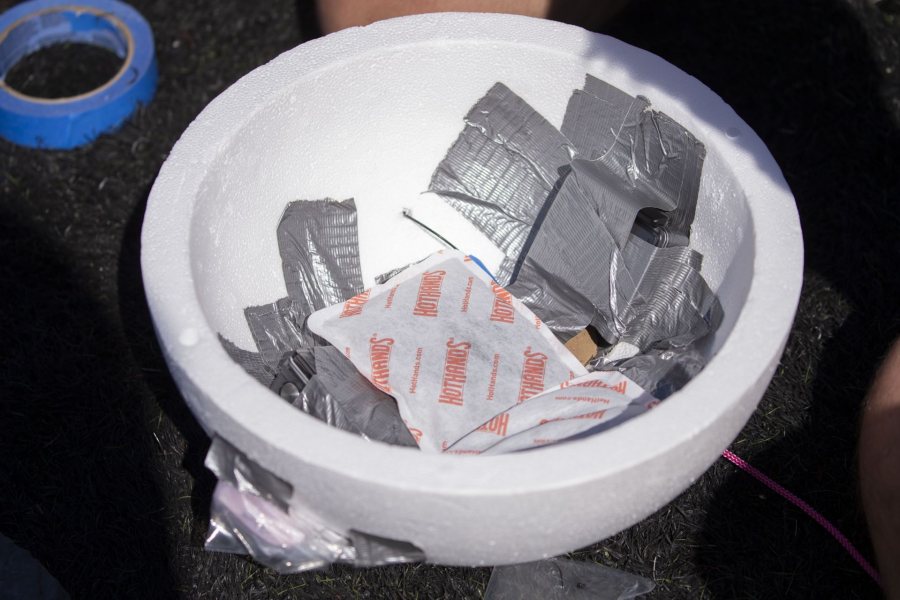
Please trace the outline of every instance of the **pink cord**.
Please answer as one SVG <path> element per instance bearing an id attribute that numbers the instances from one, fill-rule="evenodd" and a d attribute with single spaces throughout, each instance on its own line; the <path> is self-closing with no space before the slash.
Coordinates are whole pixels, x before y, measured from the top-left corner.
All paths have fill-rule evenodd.
<path id="1" fill-rule="evenodd" d="M 726 448 L 723 453 L 723 457 L 802 510 L 833 536 L 856 561 L 871 578 L 880 586 L 880 578 L 877 571 L 836 527 L 823 516 L 804 501 L 780 485 Z"/>

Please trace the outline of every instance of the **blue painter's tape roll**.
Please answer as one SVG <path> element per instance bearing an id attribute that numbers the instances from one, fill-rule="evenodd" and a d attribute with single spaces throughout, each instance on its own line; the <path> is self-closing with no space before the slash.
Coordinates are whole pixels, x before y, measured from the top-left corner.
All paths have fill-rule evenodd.
<path id="1" fill-rule="evenodd" d="M 118 127 L 140 104 L 149 104 L 155 92 L 157 81 L 157 68 L 152 31 L 144 18 L 131 6 L 115 0 L 32 0 L 18 5 L 0 15 L 0 136 L 21 145 L 57 149 L 68 149 L 90 142 L 102 133 Z M 5 78 L 10 69 L 24 57 L 42 48 L 61 42 L 76 42 L 96 45 L 111 51 L 124 60 L 116 76 L 102 86 L 85 94 L 66 98 L 49 99 L 27 96 L 5 85 Z"/>

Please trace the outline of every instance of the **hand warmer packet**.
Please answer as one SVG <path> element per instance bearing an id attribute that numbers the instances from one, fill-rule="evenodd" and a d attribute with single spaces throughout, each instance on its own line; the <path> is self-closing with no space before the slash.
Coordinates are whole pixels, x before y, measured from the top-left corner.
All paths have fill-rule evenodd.
<path id="1" fill-rule="evenodd" d="M 340 304 L 315 312 L 308 320 L 309 329 L 341 350 L 375 386 L 396 398 L 402 417 L 423 450 L 439 452 L 499 414 L 532 397 L 588 372 L 531 311 L 493 280 L 481 268 L 458 251 L 442 251 L 410 267 L 392 279 Z"/>
<path id="2" fill-rule="evenodd" d="M 629 409 L 629 415 L 634 417 L 655 401 L 646 391 L 622 373 L 598 371 L 570 380 L 510 408 L 479 427 L 448 448 L 445 452 L 455 454 L 496 454 L 528 449 L 562 441 L 586 432 L 620 417 Z"/>

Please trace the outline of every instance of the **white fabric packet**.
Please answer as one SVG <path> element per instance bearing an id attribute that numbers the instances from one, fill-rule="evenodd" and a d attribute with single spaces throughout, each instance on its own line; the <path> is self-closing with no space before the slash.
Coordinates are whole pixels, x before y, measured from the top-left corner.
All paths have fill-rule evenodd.
<path id="1" fill-rule="evenodd" d="M 587 375 L 587 371 L 529 309 L 491 279 L 487 273 L 458 251 L 442 251 L 408 268 L 390 280 L 344 302 L 312 313 L 307 327 L 342 351 L 375 386 L 396 398 L 400 413 L 422 450 L 439 453 L 502 412 L 564 382 Z"/>
<path id="2" fill-rule="evenodd" d="M 449 447 L 445 452 L 455 454 L 497 454 L 527 449 L 555 443 L 592 430 L 604 424 L 625 420 L 652 408 L 658 401 L 632 380 L 620 373 L 597 371 L 566 382 L 514 406 L 496 416 Z"/>

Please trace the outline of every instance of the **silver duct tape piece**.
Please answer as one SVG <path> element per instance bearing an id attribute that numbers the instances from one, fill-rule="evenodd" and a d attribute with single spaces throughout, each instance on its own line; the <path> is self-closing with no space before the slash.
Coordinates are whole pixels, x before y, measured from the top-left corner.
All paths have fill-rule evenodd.
<path id="1" fill-rule="evenodd" d="M 632 235 L 621 255 L 614 256 L 610 265 L 611 280 L 614 285 L 610 298 L 613 320 L 609 339 L 629 343 L 644 351 L 652 346 L 671 347 L 683 347 L 717 329 L 723 317 L 723 310 L 716 296 L 699 273 L 703 256 L 688 247 L 658 248 Z"/>
<path id="2" fill-rule="evenodd" d="M 609 85 L 599 98 L 577 89 L 570 98 L 563 126 L 578 150 L 578 158 L 572 161 L 572 168 L 586 189 L 590 190 L 589 197 L 595 202 L 598 213 L 602 215 L 619 248 L 623 248 L 640 210 L 647 208 L 671 210 L 677 206 L 672 199 L 645 193 L 646 184 L 639 170 L 630 164 L 626 166 L 617 162 L 626 157 L 633 161 L 637 159 L 630 153 L 623 157 L 624 147 L 635 139 L 635 129 L 639 129 L 641 118 L 650 103 L 644 98 L 633 98 Z"/>
<path id="3" fill-rule="evenodd" d="M 533 229 L 526 253 L 519 259 L 518 270 L 513 281 L 507 289 L 527 306 L 562 339 L 568 339 L 593 322 L 600 324 L 599 330 L 605 337 L 611 330 L 612 315 L 609 307 L 610 289 L 609 265 L 618 251 L 615 241 L 578 178 L 570 174 L 564 180 L 555 198 L 549 200 L 544 219 Z"/>
<path id="4" fill-rule="evenodd" d="M 290 298 L 283 298 L 270 304 L 248 307 L 244 311 L 249 328 L 265 365 L 276 372 L 283 357 L 297 349 L 315 344 L 315 337 L 305 329 L 305 321 L 309 314 L 304 306 Z"/>
<path id="5" fill-rule="evenodd" d="M 297 398 L 293 401 L 293 405 L 304 412 L 329 425 L 358 435 L 360 432 L 353 422 L 346 415 L 327 386 L 322 381 L 320 377 L 317 375 L 312 377 L 305 387 L 298 394 Z"/>
<path id="6" fill-rule="evenodd" d="M 650 144 L 648 164 L 652 167 L 659 160 L 659 174 L 657 178 L 660 193 L 669 194 L 675 199 L 676 208 L 661 215 L 665 220 L 663 224 L 657 225 L 654 230 L 657 236 L 658 244 L 665 247 L 688 245 L 695 214 L 703 164 L 706 152 L 705 146 L 683 127 L 663 113 L 655 111 L 648 112 L 649 130 L 644 141 Z M 674 168 L 670 167 L 674 163 Z"/>
<path id="7" fill-rule="evenodd" d="M 639 121 L 639 116 L 650 104 L 646 98 L 632 96 L 604 81 L 590 75 L 586 75 L 583 90 L 574 90 L 570 97 L 564 117 L 561 131 L 573 144 L 577 155 L 588 160 L 593 160 L 612 152 L 618 139 L 628 128 Z"/>
<path id="8" fill-rule="evenodd" d="M 372 440 L 376 440 L 395 445 L 416 446 L 415 440 L 404 424 L 394 399 L 371 385 L 342 353 L 332 346 L 316 346 L 314 350 L 305 348 L 287 355 L 281 361 L 278 372 L 269 387 L 292 405 L 313 417 L 327 424 Z"/>
<path id="9" fill-rule="evenodd" d="M 716 330 L 722 322 L 724 312 L 716 296 L 708 287 L 699 272 L 687 269 L 669 270 L 659 278 L 668 277 L 654 286 L 652 295 L 643 302 L 635 302 L 628 308 L 625 319 L 626 331 L 619 339 L 642 349 L 651 347 L 672 348 L 684 347 Z"/>
<path id="10" fill-rule="evenodd" d="M 310 347 L 321 343 L 305 327 L 305 319 L 314 311 L 343 301 L 360 293 L 363 289 L 359 255 L 356 207 L 352 199 L 341 202 L 328 199 L 317 201 L 300 201 L 289 203 L 276 229 L 286 286 L 290 296 L 269 304 L 245 308 L 245 316 L 263 362 L 272 372 L 277 372 L 284 356 L 303 347 Z"/>
<path id="11" fill-rule="evenodd" d="M 660 303 L 677 293 L 672 285 L 654 288 L 652 278 L 645 281 L 646 267 L 614 254 L 627 246 L 633 227 L 657 244 L 687 244 L 705 151 L 692 135 L 663 114 L 650 110 L 647 99 L 633 97 L 589 75 L 583 89 L 572 94 L 563 127 L 580 155 L 566 167 L 570 148 L 564 138 L 507 87 L 497 83 L 469 112 L 466 129 L 433 175 L 432 190 L 444 195 L 448 202 L 483 230 L 507 255 L 495 276 L 565 340 L 591 323 L 611 342 L 628 332 L 645 347 L 655 337 L 651 321 L 643 331 L 636 329 L 634 315 L 623 312 L 632 300 Z M 613 276 L 603 268 L 616 260 L 642 273 L 635 277 L 622 268 Z M 718 312 L 713 308 L 701 313 L 709 324 L 715 324 Z M 651 275 L 661 270 L 664 260 L 649 271 Z M 647 319 L 656 318 L 657 312 L 645 311 Z M 671 265 L 676 275 L 683 267 Z M 629 301 L 616 301 L 624 294 Z"/>
<path id="12" fill-rule="evenodd" d="M 297 303 L 301 312 L 309 315 L 316 310 L 341 302 L 363 291 L 362 275 L 360 266 L 356 207 L 352 198 L 341 202 L 329 199 L 314 201 L 298 201 L 290 203 L 285 210 L 277 229 L 277 236 L 282 262 L 285 281 L 289 297 Z"/>
<path id="13" fill-rule="evenodd" d="M 672 210 L 690 195 L 690 189 L 684 187 L 685 180 L 697 168 L 697 179 L 699 183 L 699 167 L 693 161 L 699 157 L 701 164 L 706 150 L 691 134 L 664 114 L 650 109 L 650 100 L 640 96 L 633 97 L 603 81 L 587 74 L 584 90 L 576 90 L 570 99 L 561 131 L 574 143 L 579 158 L 605 166 L 612 178 L 608 183 L 619 186 L 619 190 L 643 196 L 648 205 L 665 210 Z"/>
<path id="14" fill-rule="evenodd" d="M 354 566 L 361 567 L 370 567 L 404 563 L 424 561 L 426 557 L 423 550 L 408 542 L 399 541 L 351 530 L 349 536 L 356 552 Z"/>
<path id="15" fill-rule="evenodd" d="M 572 177 L 576 178 L 582 188 L 586 190 L 586 197 L 595 204 L 595 209 L 602 218 L 608 230 L 613 237 L 618 248 L 624 247 L 640 211 L 645 208 L 655 208 L 648 199 L 635 194 L 619 190 L 609 171 L 597 162 L 575 159 L 572 163 Z"/>
<path id="16" fill-rule="evenodd" d="M 335 348 L 320 348 L 325 354 L 326 367 L 330 367 L 327 373 L 328 383 L 323 382 L 321 376 L 316 375 L 317 367 L 316 355 L 320 356 L 318 362 L 323 362 L 322 354 L 317 352 L 315 356 L 312 349 L 305 347 L 288 352 L 283 355 L 274 374 L 268 376 L 268 381 L 260 380 L 283 399 L 310 415 L 330 425 L 355 433 L 365 435 L 347 415 L 341 404 L 335 400 L 333 391 L 337 390 L 338 394 L 349 399 L 351 411 L 355 402 L 366 402 L 366 395 L 359 385 L 359 380 L 366 381 L 358 372 L 346 370 L 335 375 L 334 360 L 327 354 L 329 350 L 339 354 Z M 265 375 L 271 371 L 259 355 L 233 348 L 242 354 L 237 357 L 245 361 L 245 368 L 261 369 Z M 383 401 L 382 394 L 370 386 L 369 394 Z M 399 415 L 394 404 L 394 411 L 399 421 Z M 401 421 L 400 427 L 404 429 Z"/>
<path id="17" fill-rule="evenodd" d="M 375 282 L 380 285 L 383 284 L 409 267 L 411 263 L 406 265 L 392 269 L 375 277 Z"/>
<path id="18" fill-rule="evenodd" d="M 513 275 L 516 271 L 516 268 L 518 261 L 514 260 L 507 256 L 505 256 L 502 260 L 494 276 L 498 284 L 505 287 L 509 287 Z M 519 256 L 521 260 L 523 257 Z"/>
<path id="19" fill-rule="evenodd" d="M 577 561 L 561 558 L 494 568 L 484 596 L 484 600 L 519 600 L 527 598 L 539 598 L 543 600 L 589 600 L 593 599 L 626 600 L 640 596 L 653 590 L 655 585 L 651 580 L 589 561 Z"/>
<path id="20" fill-rule="evenodd" d="M 722 306 L 699 272 L 703 256 L 688 247 L 657 248 L 635 236 L 630 236 L 624 250 L 620 252 L 602 220 L 593 212 L 577 179 L 570 176 L 564 183 L 521 262 L 516 280 L 507 288 L 530 308 L 562 339 L 567 339 L 591 323 L 608 342 L 626 341 L 644 351 L 655 344 L 667 347 L 683 347 L 717 329 L 723 317 Z"/>
<path id="21" fill-rule="evenodd" d="M 702 267 L 703 255 L 687 246 L 667 247 L 658 247 L 649 243 L 637 236 L 631 236 L 622 252 L 622 256 L 629 271 L 632 275 L 636 275 L 639 281 L 642 277 L 642 270 L 647 268 L 653 260 L 660 259 L 688 265 L 697 271 Z"/>
<path id="22" fill-rule="evenodd" d="M 271 390 L 278 394 L 285 400 L 293 404 L 298 400 L 303 390 L 315 375 L 315 363 L 312 350 L 303 348 L 290 354 L 286 354 L 282 359 L 275 377 L 269 386 Z"/>
<path id="23" fill-rule="evenodd" d="M 634 98 L 603 81 L 587 75 L 584 90 L 576 90 L 570 99 L 562 126 L 562 134 L 572 141 L 577 152 L 577 159 L 586 162 L 582 169 L 609 188 L 609 194 L 620 196 L 613 204 L 623 220 L 636 208 L 668 212 L 655 214 L 660 219 L 638 220 L 652 228 L 655 239 L 662 246 L 686 245 L 694 217 L 705 148 L 690 132 L 663 113 L 651 110 L 649 101 L 641 96 Z M 625 240 L 617 236 L 621 248 Z M 593 164 L 594 170 L 587 169 L 587 164 Z"/>
<path id="24" fill-rule="evenodd" d="M 558 130 L 521 98 L 502 83 L 497 83 L 489 91 L 470 111 L 466 117 L 466 123 L 479 129 L 488 138 L 505 146 L 515 153 L 526 158 L 545 185 L 552 188 L 559 176 L 559 167 L 566 165 L 571 159 L 570 143 Z"/>
<path id="25" fill-rule="evenodd" d="M 518 257 L 541 207 L 571 160 L 568 141 L 536 111 L 501 83 L 497 83 L 475 104 L 466 117 L 466 126 L 434 173 L 429 189 L 436 193 L 483 231 L 490 240 L 510 257 Z"/>
<path id="26" fill-rule="evenodd" d="M 332 346 L 320 346 L 315 349 L 315 357 L 317 374 L 303 392 L 303 401 L 312 409 L 324 415 L 318 417 L 331 424 L 369 439 L 395 445 L 416 447 L 416 442 L 403 422 L 395 400 L 372 385 L 340 351 Z"/>
<path id="27" fill-rule="evenodd" d="M 682 388 L 705 367 L 706 361 L 703 353 L 691 346 L 676 350 L 652 350 L 647 353 L 620 361 L 604 364 L 602 358 L 591 365 L 598 370 L 607 371 L 618 371 L 637 383 L 659 400 L 663 400 Z"/>
<path id="28" fill-rule="evenodd" d="M 263 361 L 261 354 L 245 350 L 237 346 L 219 333 L 219 340 L 226 352 L 232 360 L 242 367 L 245 371 L 266 387 L 268 387 L 275 376 L 275 372 Z"/>

